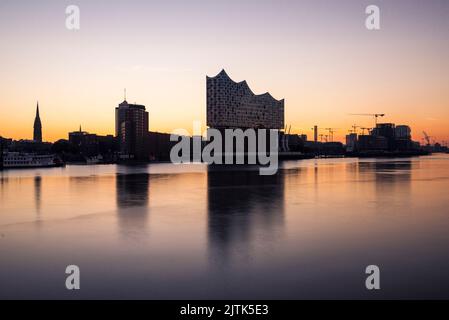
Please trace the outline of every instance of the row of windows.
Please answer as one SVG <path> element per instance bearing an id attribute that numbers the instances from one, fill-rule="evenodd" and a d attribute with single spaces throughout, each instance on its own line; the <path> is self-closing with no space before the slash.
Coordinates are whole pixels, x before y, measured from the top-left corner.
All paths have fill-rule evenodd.
<path id="1" fill-rule="evenodd" d="M 19 160 L 4 160 L 4 164 L 6 165 L 11 164 L 39 164 L 40 162 L 35 161 Z"/>

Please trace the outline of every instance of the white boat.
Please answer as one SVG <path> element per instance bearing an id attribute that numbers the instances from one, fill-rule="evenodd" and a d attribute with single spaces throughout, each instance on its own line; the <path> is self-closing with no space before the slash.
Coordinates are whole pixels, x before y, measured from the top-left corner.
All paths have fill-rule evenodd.
<path id="1" fill-rule="evenodd" d="M 40 155 L 31 153 L 11 152 L 4 152 L 3 155 L 3 168 L 28 168 L 51 167 L 61 166 L 64 164 L 56 156 L 52 154 L 46 155 Z"/>
<path id="2" fill-rule="evenodd" d="M 85 157 L 86 161 L 86 164 L 97 164 L 103 161 L 103 157 L 100 155 L 96 156 L 88 157 Z"/>

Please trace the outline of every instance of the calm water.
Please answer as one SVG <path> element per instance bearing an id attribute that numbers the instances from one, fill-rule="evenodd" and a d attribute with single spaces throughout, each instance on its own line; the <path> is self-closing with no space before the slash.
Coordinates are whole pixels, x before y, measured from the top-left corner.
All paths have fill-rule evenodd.
<path id="1" fill-rule="evenodd" d="M 69 166 L 62 168 L 0 172 L 0 298 L 151 298 L 164 299 L 229 298 L 276 299 L 315 298 L 449 298 L 449 155 L 436 155 L 429 157 L 381 160 L 329 159 L 285 162 L 276 176 L 259 176 L 257 168 L 236 167 L 225 169 L 196 165 L 176 166 L 169 164 L 156 164 L 142 167 L 108 166 Z M 377 264 L 381 270 L 381 291 L 374 292 L 365 290 L 365 266 Z M 65 266 L 75 264 L 81 268 L 81 291 L 65 290 Z"/>

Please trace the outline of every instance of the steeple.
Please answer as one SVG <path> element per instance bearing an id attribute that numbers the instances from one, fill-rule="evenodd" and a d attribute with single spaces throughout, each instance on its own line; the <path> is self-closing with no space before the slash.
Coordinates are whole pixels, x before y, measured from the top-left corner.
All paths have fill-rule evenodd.
<path id="1" fill-rule="evenodd" d="M 36 142 L 42 142 L 42 126 L 39 113 L 39 106 L 37 101 L 36 114 L 34 124 L 34 129 L 33 140 Z"/>

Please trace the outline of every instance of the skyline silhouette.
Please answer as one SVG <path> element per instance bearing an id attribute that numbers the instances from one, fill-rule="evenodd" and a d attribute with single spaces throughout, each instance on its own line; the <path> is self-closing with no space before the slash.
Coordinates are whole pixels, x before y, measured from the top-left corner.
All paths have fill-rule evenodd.
<path id="1" fill-rule="evenodd" d="M 364 127 L 372 126 L 372 119 L 348 117 L 348 113 L 386 113 L 385 122 L 404 123 L 413 126 L 414 140 L 420 140 L 422 130 L 441 140 L 449 140 L 448 121 L 449 89 L 446 75 L 449 68 L 449 45 L 447 41 L 449 5 L 447 1 L 395 1 L 381 3 L 381 30 L 371 32 L 365 28 L 365 3 L 349 0 L 332 3 L 325 1 L 285 1 L 281 7 L 274 1 L 230 1 L 223 3 L 196 1 L 175 1 L 153 2 L 135 1 L 114 1 L 105 8 L 100 2 L 80 1 L 81 29 L 75 32 L 65 29 L 65 4 L 52 1 L 3 2 L 0 6 L 0 35 L 8 45 L 2 52 L 0 66 L 6 76 L 0 79 L 2 102 L 0 109 L 0 135 L 16 139 L 31 138 L 30 125 L 34 116 L 35 100 L 40 101 L 44 140 L 53 141 L 64 137 L 82 124 L 86 131 L 107 134 L 114 132 L 114 107 L 122 98 L 123 88 L 128 88 L 128 101 L 146 105 L 150 114 L 150 130 L 164 133 L 180 127 L 190 130 L 193 119 L 205 122 L 205 77 L 225 68 L 236 82 L 246 79 L 256 95 L 269 90 L 275 98 L 285 97 L 285 118 L 294 133 L 312 134 L 310 128 L 317 123 L 320 127 L 349 128 L 355 123 Z M 342 141 L 346 131 L 335 132 L 335 140 Z M 127 20 L 126 26 L 115 22 Z"/>

